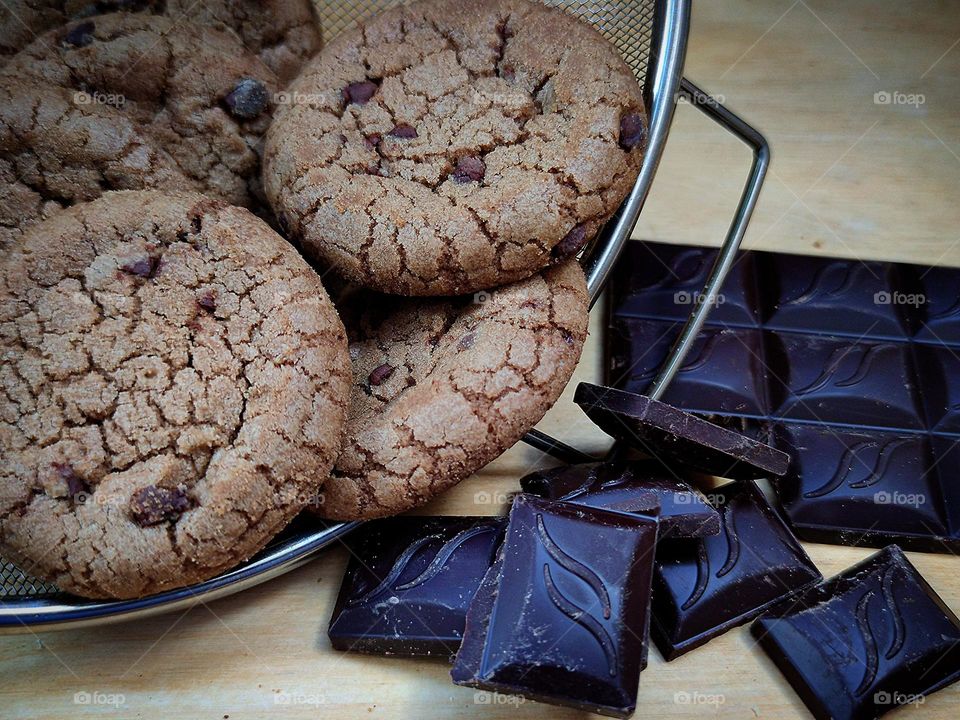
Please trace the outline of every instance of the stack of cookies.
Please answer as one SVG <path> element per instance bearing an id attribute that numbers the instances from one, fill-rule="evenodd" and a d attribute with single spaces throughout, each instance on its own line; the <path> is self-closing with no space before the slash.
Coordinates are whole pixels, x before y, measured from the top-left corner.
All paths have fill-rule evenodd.
<path id="1" fill-rule="evenodd" d="M 386 11 L 323 46 L 307 0 L 188 3 L 22 3 L 33 42 L 6 26 L 0 37 L 0 394 L 0 554 L 67 591 L 90 597 L 135 598 L 209 578 L 254 555 L 302 509 L 342 521 L 392 515 L 417 506 L 469 476 L 520 439 L 557 399 L 576 366 L 587 332 L 589 301 L 577 258 L 633 186 L 642 161 L 646 123 L 641 92 L 628 66 L 595 29 L 529 0 L 426 0 Z"/>

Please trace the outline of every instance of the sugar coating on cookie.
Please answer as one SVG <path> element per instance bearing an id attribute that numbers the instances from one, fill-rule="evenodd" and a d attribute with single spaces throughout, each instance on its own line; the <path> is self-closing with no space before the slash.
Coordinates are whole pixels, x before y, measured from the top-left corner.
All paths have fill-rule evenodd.
<path id="1" fill-rule="evenodd" d="M 577 365 L 587 333 L 588 302 L 584 273 L 573 259 L 525 280 L 484 294 L 475 299 L 422 299 L 367 296 L 345 303 L 344 316 L 350 337 L 354 376 L 345 446 L 316 510 L 325 517 L 347 520 L 395 514 L 422 504 L 475 472 L 518 441 L 558 399 Z M 364 310 L 355 317 L 349 306 L 355 304 Z"/>
<path id="2" fill-rule="evenodd" d="M 581 250 L 628 194 L 644 158 L 646 119 L 640 86 L 614 47 L 592 27 L 560 11 L 523 0 L 487 0 L 465 3 L 448 0 L 428 0 L 388 10 L 331 40 L 287 90 L 288 101 L 278 108 L 266 144 L 264 185 L 274 211 L 306 251 L 355 282 L 377 290 L 408 295 L 464 294 L 518 280 Z"/>
<path id="3" fill-rule="evenodd" d="M 257 56 L 285 83 L 297 74 L 304 61 L 316 53 L 321 45 L 321 34 L 310 0 L 160 0 L 6 0 L 0 6 L 0 64 L 6 55 L 12 55 L 30 43 L 36 36 L 58 25 L 116 11 L 145 12 L 167 16 L 178 23 L 210 25 L 234 33 L 249 51 Z"/>
<path id="4" fill-rule="evenodd" d="M 288 243 L 248 211 L 191 193 L 169 194 L 147 191 L 112 193 L 66 210 L 31 229 L 0 264 L 0 454 L 0 554 L 29 572 L 81 596 L 130 598 L 189 584 L 216 575 L 255 553 L 317 494 L 340 449 L 350 389 L 350 364 L 345 330 L 317 275 Z"/>
<path id="5" fill-rule="evenodd" d="M 44 34 L 0 68 L 0 175 L 6 181 L 0 189 L 0 252 L 34 222 L 58 208 L 95 197 L 111 189 L 196 189 L 239 206 L 256 207 L 263 204 L 260 174 L 262 139 L 269 123 L 279 83 L 273 72 L 229 34 L 203 26 L 175 22 L 163 16 L 117 13 L 73 22 Z"/>

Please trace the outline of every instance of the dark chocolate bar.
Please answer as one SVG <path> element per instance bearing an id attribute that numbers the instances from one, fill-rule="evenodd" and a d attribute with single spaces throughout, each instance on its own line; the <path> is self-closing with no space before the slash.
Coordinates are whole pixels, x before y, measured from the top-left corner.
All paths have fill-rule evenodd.
<path id="1" fill-rule="evenodd" d="M 626 461 L 622 462 L 593 463 L 565 466 L 532 473 L 522 478 L 520 484 L 523 491 L 554 501 L 563 501 L 620 512 L 659 513 L 659 537 L 661 541 L 668 538 L 692 538 L 718 534 L 720 530 L 720 516 L 700 491 L 678 478 L 671 478 L 667 469 L 659 463 L 648 461 Z"/>
<path id="2" fill-rule="evenodd" d="M 468 607 L 493 559 L 506 521 L 496 517 L 397 517 L 369 523 L 346 539 L 351 555 L 328 630 L 332 645 L 337 649 L 383 654 L 453 656 L 461 641 Z"/>
<path id="3" fill-rule="evenodd" d="M 663 656 L 669 661 L 752 619 L 782 599 L 820 581 L 821 575 L 788 528 L 752 481 L 728 484 L 716 490 L 716 505 L 722 516 L 723 532 L 718 536 L 661 545 L 658 549 L 655 567 L 652 635 Z"/>
<path id="4" fill-rule="evenodd" d="M 640 671 L 647 637 L 652 566 L 657 533 L 657 519 L 636 514 L 614 513 L 571 503 L 553 502 L 521 494 L 514 499 L 504 542 L 469 611 L 463 641 L 451 674 L 456 684 L 521 696 L 616 717 L 628 717 L 636 707 Z"/>
<path id="5" fill-rule="evenodd" d="M 785 474 L 789 463 L 788 455 L 768 445 L 694 415 L 641 395 L 581 382 L 573 399 L 598 426 L 613 437 L 658 460 L 673 460 L 685 466 L 708 474 L 731 479 L 751 479 Z"/>
<path id="6" fill-rule="evenodd" d="M 800 538 L 845 544 L 883 546 L 894 541 L 910 549 L 950 553 L 960 549 L 960 493 L 954 480 L 958 471 L 956 447 L 960 434 L 960 269 L 828 259 L 749 252 L 740 255 L 700 336 L 661 400 L 726 427 L 739 426 L 749 435 L 771 443 L 792 457 L 790 473 L 775 485 L 788 519 Z M 612 276 L 607 354 L 608 384 L 629 392 L 644 392 L 679 334 L 693 287 L 716 257 L 714 250 L 630 242 Z"/>
<path id="7" fill-rule="evenodd" d="M 960 622 L 897 547 L 891 545 L 856 566 L 782 604 L 755 622 L 751 630 L 816 718 L 823 720 L 867 720 L 905 704 L 929 702 L 928 695 L 960 679 Z"/>

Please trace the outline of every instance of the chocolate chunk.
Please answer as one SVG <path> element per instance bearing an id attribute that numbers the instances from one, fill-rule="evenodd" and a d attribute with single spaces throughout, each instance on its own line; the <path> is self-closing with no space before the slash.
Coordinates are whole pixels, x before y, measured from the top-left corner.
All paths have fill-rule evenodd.
<path id="1" fill-rule="evenodd" d="M 714 492 L 714 501 L 722 517 L 723 533 L 690 542 L 661 544 L 658 548 L 655 567 L 652 635 L 665 659 L 669 661 L 754 618 L 779 601 L 820 581 L 821 575 L 796 539 L 752 481 L 724 485 Z"/>
<path id="2" fill-rule="evenodd" d="M 269 95 L 266 88 L 260 81 L 250 78 L 243 78 L 238 82 L 230 93 L 225 97 L 224 101 L 233 116 L 243 119 L 252 119 L 258 117 L 267 107 L 269 103 Z"/>
<path id="3" fill-rule="evenodd" d="M 734 479 L 752 479 L 786 474 L 790 456 L 770 446 L 673 407 L 640 395 L 581 382 L 576 391 L 574 400 L 599 427 L 612 436 L 626 442 L 642 452 L 660 459 L 669 459 L 708 474 Z"/>
<path id="4" fill-rule="evenodd" d="M 480 517 L 398 517 L 369 523 L 345 541 L 350 550 L 350 557 L 328 631 L 332 646 L 339 650 L 402 655 L 424 655 L 451 658 L 460 646 L 468 607 L 493 560 L 506 523 L 502 518 Z"/>
<path id="5" fill-rule="evenodd" d="M 389 133 L 390 136 L 400 139 L 413 139 L 418 137 L 417 130 L 411 125 L 404 123 L 399 123 Z"/>
<path id="6" fill-rule="evenodd" d="M 121 268 L 125 273 L 135 275 L 147 279 L 152 279 L 157 275 L 160 265 L 160 259 L 153 256 L 145 256 L 124 264 Z"/>
<path id="7" fill-rule="evenodd" d="M 370 149 L 378 147 L 382 140 L 382 136 L 378 133 L 373 133 L 365 136 L 365 142 Z"/>
<path id="8" fill-rule="evenodd" d="M 516 78 L 516 72 L 515 68 L 511 65 L 503 65 L 500 69 L 499 74 L 501 78 L 508 82 L 514 82 Z"/>
<path id="9" fill-rule="evenodd" d="M 212 314 L 216 310 L 217 304 L 216 294 L 211 290 L 207 290 L 198 295 L 196 301 L 198 306 L 202 309 Z"/>
<path id="10" fill-rule="evenodd" d="M 587 239 L 586 226 L 581 224 L 571 229 L 563 239 L 552 249 L 551 254 L 554 261 L 557 262 L 575 254 L 585 246 Z"/>
<path id="11" fill-rule="evenodd" d="M 620 127 L 620 136 L 619 143 L 622 148 L 629 151 L 643 144 L 646 139 L 647 130 L 645 118 L 641 113 L 629 113 L 621 116 Z"/>
<path id="12" fill-rule="evenodd" d="M 345 104 L 353 104 L 364 105 L 375 95 L 378 89 L 378 85 L 370 80 L 348 84 L 342 91 L 342 96 Z"/>
<path id="13" fill-rule="evenodd" d="M 591 463 L 565 466 L 532 473 L 519 480 L 523 491 L 554 501 L 560 501 L 620 512 L 659 513 L 659 539 L 700 537 L 719 534 L 720 530 L 720 515 L 709 503 L 705 496 L 682 480 L 669 476 L 667 468 L 654 461 Z"/>
<path id="14" fill-rule="evenodd" d="M 536 700 L 626 718 L 635 708 L 648 625 L 653 552 L 657 534 L 657 517 L 615 513 L 568 503 L 553 503 L 521 494 L 513 502 L 506 534 L 496 561 L 486 575 L 468 612 L 463 641 L 451 674 L 456 684 L 504 693 L 519 694 Z"/>
<path id="15" fill-rule="evenodd" d="M 391 377 L 395 370 L 394 366 L 385 363 L 379 366 L 370 373 L 368 380 L 371 386 L 378 386 L 384 383 Z"/>
<path id="16" fill-rule="evenodd" d="M 463 350 L 467 350 L 473 347 L 476 339 L 476 332 L 469 332 L 460 339 L 458 343 L 458 349 Z"/>
<path id="17" fill-rule="evenodd" d="M 63 40 L 64 44 L 78 48 L 86 47 L 92 43 L 94 39 L 93 34 L 95 31 L 95 23 L 92 21 L 84 21 L 70 28 L 65 35 Z"/>
<path id="18" fill-rule="evenodd" d="M 894 544 L 835 577 L 782 604 L 755 622 L 751 630 L 815 717 L 821 720 L 859 720 L 877 717 L 903 704 L 931 702 L 930 694 L 960 679 L 960 621 Z"/>
<path id="19" fill-rule="evenodd" d="M 452 175 L 454 181 L 459 184 L 464 184 L 472 182 L 479 182 L 484 179 L 486 168 L 485 163 L 478 157 L 469 156 L 469 157 L 460 158 Z"/>
<path id="20" fill-rule="evenodd" d="M 142 527 L 154 526 L 165 522 L 177 520 L 183 512 L 189 509 L 190 501 L 185 492 L 180 488 L 167 488 L 151 485 L 135 491 L 130 500 L 130 508 L 134 521 Z"/>

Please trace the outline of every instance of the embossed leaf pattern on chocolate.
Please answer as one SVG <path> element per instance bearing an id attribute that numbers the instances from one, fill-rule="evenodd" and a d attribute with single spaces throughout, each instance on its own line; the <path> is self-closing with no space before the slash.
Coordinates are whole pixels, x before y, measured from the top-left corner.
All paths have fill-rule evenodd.
<path id="1" fill-rule="evenodd" d="M 870 468 L 869 474 L 861 480 L 850 482 L 848 486 L 854 490 L 874 486 L 885 477 L 896 451 L 910 443 L 908 439 L 895 437 L 883 442 L 872 440 L 864 441 L 847 448 L 838 463 L 835 472 L 829 481 L 822 486 L 804 493 L 804 497 L 810 499 L 822 497 L 831 493 L 843 486 L 853 470 L 861 466 Z M 864 458 L 869 450 L 877 449 L 876 458 L 872 466 L 866 466 Z"/>
<path id="2" fill-rule="evenodd" d="M 397 583 L 413 561 L 428 545 L 435 544 L 443 538 L 443 534 L 435 533 L 417 539 L 404 550 L 383 580 L 369 591 L 348 601 L 347 606 L 364 604 L 384 593 L 409 590 L 421 585 L 434 578 L 463 544 L 477 536 L 496 532 L 497 528 L 487 525 L 464 529 L 438 547 L 426 568 L 413 579 L 403 583 Z"/>
<path id="3" fill-rule="evenodd" d="M 549 564 L 543 563 L 543 580 L 549 599 L 558 610 L 589 632 L 601 647 L 607 660 L 610 677 L 616 677 L 618 665 L 616 649 L 610 635 L 601 623 L 587 610 L 579 606 L 564 595 L 555 584 Z M 588 567 L 563 551 L 550 535 L 545 526 L 542 514 L 537 514 L 537 532 L 544 548 L 548 554 L 558 565 L 586 583 L 597 596 L 604 619 L 610 620 L 611 615 L 611 606 L 609 593 L 602 579 Z"/>

